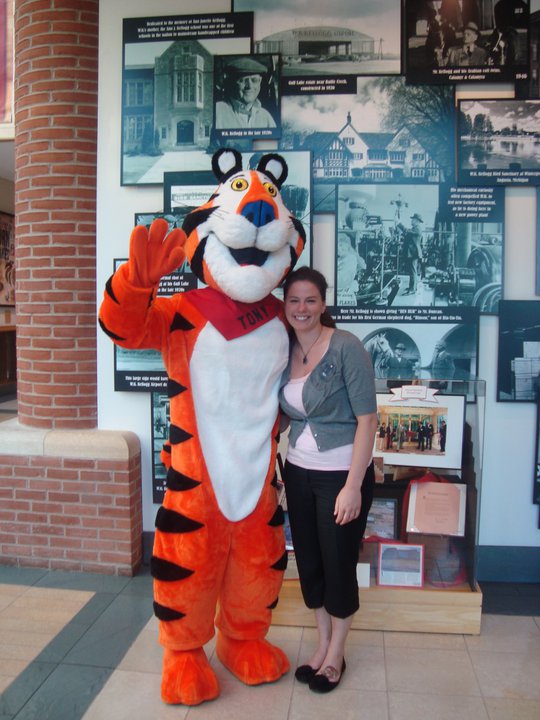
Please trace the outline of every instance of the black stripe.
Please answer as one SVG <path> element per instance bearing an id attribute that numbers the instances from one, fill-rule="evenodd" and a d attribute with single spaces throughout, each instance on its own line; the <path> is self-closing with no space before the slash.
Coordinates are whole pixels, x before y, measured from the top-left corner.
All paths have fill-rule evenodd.
<path id="1" fill-rule="evenodd" d="M 107 281 L 106 284 L 105 288 L 106 292 L 113 301 L 117 304 L 119 304 L 119 302 L 116 297 L 113 290 L 112 285 L 112 280 L 113 276 L 111 275 Z"/>
<path id="2" fill-rule="evenodd" d="M 168 443 L 167 443 L 162 446 L 162 451 L 164 451 L 166 453 L 170 454 L 172 449 L 171 450 L 171 445 Z"/>
<path id="3" fill-rule="evenodd" d="M 271 564 L 271 568 L 276 570 L 283 571 L 287 568 L 288 559 L 288 555 L 287 551 L 285 551 L 278 561 L 272 565 Z"/>
<path id="4" fill-rule="evenodd" d="M 177 331 L 175 330 L 188 331 L 194 329 L 194 325 L 192 324 L 185 318 L 180 314 L 176 313 L 174 317 L 169 330 L 172 332 Z"/>
<path id="5" fill-rule="evenodd" d="M 273 527 L 278 527 L 284 524 L 285 521 L 283 507 L 280 505 L 278 505 L 274 514 L 268 524 Z"/>
<path id="6" fill-rule="evenodd" d="M 179 383 L 168 377 L 167 388 L 167 393 L 169 398 L 173 398 L 188 389 Z"/>
<path id="7" fill-rule="evenodd" d="M 275 473 L 273 478 L 271 482 L 271 485 L 276 488 L 277 488 L 279 487 L 279 483 L 277 473 Z"/>
<path id="8" fill-rule="evenodd" d="M 267 609 L 273 610 L 278 604 L 279 599 L 277 596 L 276 598 L 271 604 L 267 606 Z"/>
<path id="9" fill-rule="evenodd" d="M 216 210 L 218 206 L 214 206 L 193 211 L 186 216 L 182 225 L 182 228 L 186 234 L 188 236 L 200 225 L 208 220 L 208 219 Z"/>
<path id="10" fill-rule="evenodd" d="M 170 621 L 182 619 L 185 615 L 185 613 L 180 612 L 154 602 L 153 604 L 154 608 L 154 612 L 156 616 L 159 620 L 166 621 Z"/>
<path id="11" fill-rule="evenodd" d="M 203 263 L 204 256 L 207 239 L 203 238 L 199 243 L 190 261 L 190 266 L 193 272 L 201 281 L 205 282 L 204 278 Z"/>
<path id="12" fill-rule="evenodd" d="M 167 509 L 162 506 L 159 509 L 156 516 L 155 525 L 158 530 L 165 533 L 187 533 L 195 531 L 204 526 L 200 523 L 172 510 Z"/>
<path id="13" fill-rule="evenodd" d="M 290 218 L 293 225 L 299 236 L 301 237 L 305 245 L 306 237 L 306 233 L 303 224 L 295 217 L 291 215 Z"/>
<path id="14" fill-rule="evenodd" d="M 201 484 L 201 483 L 177 471 L 172 467 L 170 467 L 167 472 L 166 483 L 167 488 L 173 491 L 186 491 L 194 488 Z"/>
<path id="15" fill-rule="evenodd" d="M 193 574 L 194 571 L 163 559 L 152 555 L 150 562 L 150 570 L 152 577 L 158 580 L 165 581 L 176 581 L 185 579 Z"/>
<path id="16" fill-rule="evenodd" d="M 125 338 L 117 335 L 108 329 L 100 318 L 98 318 L 98 321 L 101 328 L 105 334 L 109 336 L 112 340 L 119 341 L 124 341 L 127 339 Z"/>
<path id="17" fill-rule="evenodd" d="M 171 424 L 169 430 L 169 438 L 172 445 L 176 445 L 184 442 L 188 440 L 193 437 L 192 435 L 181 428 L 175 425 Z"/>

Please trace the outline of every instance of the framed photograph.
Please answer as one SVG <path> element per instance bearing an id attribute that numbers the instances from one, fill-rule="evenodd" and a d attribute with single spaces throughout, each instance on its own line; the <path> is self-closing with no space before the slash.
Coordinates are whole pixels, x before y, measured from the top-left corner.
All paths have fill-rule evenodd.
<path id="1" fill-rule="evenodd" d="M 298 266 L 311 264 L 311 214 L 312 196 L 311 155 L 308 151 L 280 150 L 279 154 L 285 159 L 288 167 L 288 176 L 280 191 L 283 201 L 290 212 L 302 222 L 306 235 L 306 244 L 298 262 Z M 176 226 L 181 226 L 186 215 L 190 212 L 206 202 L 215 190 L 218 182 L 211 168 L 211 156 L 206 156 L 206 168 L 196 171 L 188 171 L 168 172 L 164 174 L 164 211 L 167 216 L 176 218 Z M 242 153 L 244 168 L 255 169 L 265 151 Z M 281 294 L 278 289 L 276 295 Z"/>
<path id="2" fill-rule="evenodd" d="M 536 193 L 536 284 L 536 295 L 540 295 L 540 188 L 537 188 Z"/>
<path id="3" fill-rule="evenodd" d="M 437 468 L 460 469 L 462 464 L 462 448 L 465 413 L 465 397 L 456 395 L 441 395 L 434 391 L 423 393 L 426 389 L 419 386 L 404 386 L 399 392 L 390 394 L 377 393 L 377 405 L 378 427 L 385 430 L 384 444 L 379 443 L 380 437 L 375 438 L 374 449 L 374 456 L 383 458 L 385 464 Z"/>
<path id="4" fill-rule="evenodd" d="M 457 182 L 461 185 L 490 186 L 514 186 L 519 187 L 540 184 L 540 123 L 538 118 L 540 110 L 540 100 L 519 100 L 505 99 L 491 100 L 458 100 L 457 145 Z"/>
<path id="5" fill-rule="evenodd" d="M 0 211 L 0 306 L 15 306 L 15 231 L 14 216 Z"/>
<path id="6" fill-rule="evenodd" d="M 0 140 L 14 140 L 14 0 L 4 0 L 0 4 Z"/>
<path id="7" fill-rule="evenodd" d="M 312 170 L 315 187 L 321 186 L 314 207 L 315 212 L 335 212 L 335 184 L 411 183 L 418 184 L 452 182 L 454 178 L 455 116 L 454 90 L 450 87 L 418 86 L 406 85 L 404 77 L 358 77 L 355 93 L 330 97 L 311 95 L 282 97 L 282 128 L 281 149 L 298 148 L 312 151 Z"/>
<path id="8" fill-rule="evenodd" d="M 184 169 L 199 169 L 212 146 L 217 147 L 213 126 L 214 112 L 214 56 L 223 54 L 252 53 L 253 11 L 210 15 L 187 15 L 123 19 L 123 63 L 121 185 L 145 184 L 150 185 L 163 184 L 163 172 L 178 169 L 180 152 Z"/>
<path id="9" fill-rule="evenodd" d="M 337 306 L 389 308 L 394 307 L 475 307 L 482 313 L 496 313 L 502 290 L 504 211 L 504 188 L 459 188 L 451 185 L 383 184 L 359 185 L 337 184 L 336 229 L 336 302 Z"/>
<path id="10" fill-rule="evenodd" d="M 392 586 L 416 588 L 424 587 L 424 546 L 401 543 L 379 543 L 377 584 L 381 586 Z"/>
<path id="11" fill-rule="evenodd" d="M 535 461 L 535 474 L 533 484 L 533 503 L 540 505 L 540 401 L 537 404 L 536 433 L 536 446 L 535 450 L 536 454 Z"/>
<path id="12" fill-rule="evenodd" d="M 415 380 L 426 381 L 430 388 L 454 394 L 466 394 L 470 402 L 475 398 L 469 396 L 468 381 L 476 379 L 478 350 L 478 312 L 472 308 L 453 309 L 429 308 L 367 308 L 329 307 L 330 312 L 339 326 L 357 335 L 370 355 L 374 366 L 377 387 L 381 392 L 385 388 L 399 387 Z"/>
<path id="13" fill-rule="evenodd" d="M 214 124 L 216 140 L 229 139 L 236 140 L 240 138 L 267 139 L 275 139 L 281 136 L 279 66 L 279 55 L 216 55 L 214 59 Z"/>
<path id="14" fill-rule="evenodd" d="M 406 530 L 410 533 L 416 533 L 463 537 L 465 533 L 466 485 L 461 483 L 445 482 L 417 482 L 413 481 L 410 485 L 409 505 L 407 509 Z"/>
<path id="15" fill-rule="evenodd" d="M 390 498 L 374 497 L 368 516 L 364 539 L 374 538 L 383 538 L 393 540 L 397 539 L 398 535 L 398 502 L 397 498 Z"/>
<path id="16" fill-rule="evenodd" d="M 406 41 L 405 60 L 407 81 L 415 83 L 496 82 L 507 81 L 511 82 L 528 76 L 529 0 L 491 0 L 481 3 L 476 0 L 437 0 L 433 2 L 420 2 L 416 0 L 405 0 L 405 23 Z"/>
<path id="17" fill-rule="evenodd" d="M 499 343 L 497 379 L 497 400 L 502 402 L 506 401 L 517 402 L 537 402 L 539 398 L 540 386 L 540 301 L 510 300 L 500 302 L 499 321 Z"/>
<path id="18" fill-rule="evenodd" d="M 167 393 L 152 392 L 150 396 L 151 400 L 152 456 L 152 491 L 153 503 L 158 504 L 162 503 L 166 487 L 166 479 L 167 471 L 161 459 L 161 453 L 163 446 L 168 440 L 169 436 L 170 416 L 170 403 Z"/>
<path id="19" fill-rule="evenodd" d="M 259 0 L 233 0 L 233 11 L 251 10 L 255 12 L 254 36 L 256 53 L 280 53 L 283 61 L 283 92 L 288 94 L 327 93 L 333 94 L 351 90 L 358 75 L 401 74 L 401 4 L 392 0 L 380 0 L 376 3 L 333 4 L 330 15 L 328 5 L 322 0 L 313 0 L 300 6 L 293 0 L 273 4 Z"/>

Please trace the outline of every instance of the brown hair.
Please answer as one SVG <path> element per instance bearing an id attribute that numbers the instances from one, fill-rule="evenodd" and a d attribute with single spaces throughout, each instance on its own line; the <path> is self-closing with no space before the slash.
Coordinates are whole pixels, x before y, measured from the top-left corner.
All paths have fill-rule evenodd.
<path id="1" fill-rule="evenodd" d="M 323 301 L 326 302 L 326 293 L 328 285 L 326 279 L 322 273 L 315 269 L 305 266 L 301 266 L 289 274 L 285 279 L 283 285 L 284 298 L 286 299 L 292 285 L 298 281 L 306 281 L 312 283 L 318 290 Z M 322 325 L 327 327 L 336 328 L 336 323 L 326 308 L 320 319 Z"/>

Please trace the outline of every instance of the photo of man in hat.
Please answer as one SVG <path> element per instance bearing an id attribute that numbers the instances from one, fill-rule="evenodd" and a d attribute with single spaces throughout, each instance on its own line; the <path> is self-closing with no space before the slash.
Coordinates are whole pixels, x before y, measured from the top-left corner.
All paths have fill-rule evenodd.
<path id="1" fill-rule="evenodd" d="M 222 98 L 216 102 L 215 115 L 215 129 L 259 129 L 276 128 L 276 123 L 270 112 L 263 107 L 260 97 L 264 84 L 268 82 L 269 69 L 261 60 L 249 56 L 235 56 L 225 60 L 222 69 L 222 77 L 217 67 L 218 82 L 222 88 Z"/>
<path id="2" fill-rule="evenodd" d="M 421 226 L 423 223 L 423 219 L 418 213 L 414 213 L 411 217 L 411 228 L 405 232 L 403 248 L 403 255 L 407 263 L 409 279 L 409 288 L 402 294 L 411 294 L 416 293 L 420 274 L 420 267 L 423 256 L 422 241 L 422 231 Z"/>
<path id="3" fill-rule="evenodd" d="M 478 26 L 475 22 L 469 21 L 463 28 L 462 46 L 451 47 L 443 64 L 449 67 L 481 67 L 486 65 L 488 61 L 488 54 L 485 48 L 481 47 L 477 44 L 480 34 Z"/>

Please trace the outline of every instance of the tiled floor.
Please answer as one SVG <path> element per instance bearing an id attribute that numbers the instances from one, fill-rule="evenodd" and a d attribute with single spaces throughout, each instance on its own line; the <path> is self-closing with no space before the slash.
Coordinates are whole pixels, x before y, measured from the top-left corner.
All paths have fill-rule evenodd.
<path id="1" fill-rule="evenodd" d="M 152 615 L 151 580 L 147 572 L 128 578 L 0 567 L 0 720 L 163 720 L 170 719 L 269 720 L 349 720 L 538 720 L 540 716 L 540 585 L 483 584 L 484 611 L 480 636 L 352 631 L 347 646 L 347 669 L 339 689 L 327 696 L 315 695 L 288 674 L 275 684 L 246 688 L 224 669 L 214 655 L 212 642 L 206 649 L 222 687 L 218 700 L 193 708 L 163 705 L 160 698 L 161 649 L 157 641 L 157 624 Z M 293 666 L 306 658 L 315 641 L 314 629 L 272 627 L 269 638 L 287 652 Z"/>

